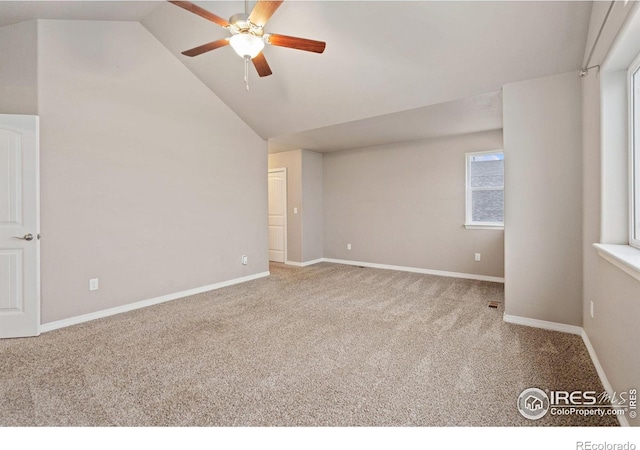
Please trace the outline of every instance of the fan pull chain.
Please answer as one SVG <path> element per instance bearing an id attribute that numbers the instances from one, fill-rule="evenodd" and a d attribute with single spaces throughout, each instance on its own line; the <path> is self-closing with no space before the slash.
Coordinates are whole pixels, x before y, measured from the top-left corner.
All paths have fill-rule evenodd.
<path id="1" fill-rule="evenodd" d="M 249 69 L 249 62 L 250 58 L 249 56 L 245 56 L 244 73 L 244 80 L 246 88 L 246 91 L 249 92 L 249 83 L 248 79 Z"/>

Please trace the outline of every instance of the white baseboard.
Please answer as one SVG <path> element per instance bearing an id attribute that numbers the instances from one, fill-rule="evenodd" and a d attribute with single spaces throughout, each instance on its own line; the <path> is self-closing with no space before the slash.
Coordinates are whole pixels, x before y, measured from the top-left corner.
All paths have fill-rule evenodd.
<path id="1" fill-rule="evenodd" d="M 594 348 L 593 347 L 585 330 L 583 328 L 582 331 L 581 336 L 590 356 L 596 370 L 603 386 L 605 390 L 609 395 L 613 395 L 614 390 L 607 378 L 603 368 L 600 363 Z M 622 415 L 617 415 L 620 425 L 624 427 L 629 427 L 630 425 L 626 416 Z"/>
<path id="2" fill-rule="evenodd" d="M 287 265 L 298 267 L 302 267 L 302 263 L 301 262 L 286 260 L 285 258 L 284 264 Z"/>
<path id="3" fill-rule="evenodd" d="M 323 262 L 325 258 L 320 258 L 314 260 L 303 262 L 289 261 L 285 261 L 285 265 L 289 265 L 297 267 L 305 267 L 319 263 Z"/>
<path id="4" fill-rule="evenodd" d="M 201 293 L 219 289 L 225 287 L 269 276 L 269 271 L 233 279 L 209 285 L 183 291 L 158 297 L 90 313 L 53 322 L 45 323 L 40 326 L 40 332 L 46 332 L 78 324 L 89 321 L 114 315 L 170 301 Z"/>
<path id="5" fill-rule="evenodd" d="M 302 263 L 302 267 L 304 267 L 324 262 L 324 258 L 321 258 L 317 259 L 305 262 Z"/>
<path id="6" fill-rule="evenodd" d="M 504 314 L 503 320 L 508 323 L 527 326 L 549 330 L 563 332 L 581 336 L 594 366 L 602 384 L 605 390 L 609 395 L 613 395 L 614 390 L 607 378 L 603 368 L 600 363 L 596 353 L 590 341 L 586 332 L 582 327 L 535 319 L 532 319 L 519 316 L 508 315 Z M 621 426 L 625 427 L 629 427 L 630 425 L 626 416 L 620 415 L 616 415 Z"/>
<path id="7" fill-rule="evenodd" d="M 508 323 L 527 326 L 549 330 L 563 332 L 571 334 L 582 335 L 583 331 L 582 327 L 535 319 L 518 316 L 503 314 L 503 320 Z"/>
<path id="8" fill-rule="evenodd" d="M 467 279 L 504 283 L 504 277 L 497 277 L 473 274 L 461 273 L 427 269 L 392 265 L 354 261 L 329 258 L 322 258 L 322 261 L 327 262 L 341 264 L 367 267 L 372 268 L 401 271 L 424 274 Z"/>

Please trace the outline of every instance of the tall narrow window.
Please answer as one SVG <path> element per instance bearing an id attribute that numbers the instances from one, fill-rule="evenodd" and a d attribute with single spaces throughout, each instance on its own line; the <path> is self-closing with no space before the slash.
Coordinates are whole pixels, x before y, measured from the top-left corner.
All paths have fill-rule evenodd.
<path id="1" fill-rule="evenodd" d="M 629 69 L 630 81 L 631 103 L 630 126 L 631 130 L 630 149 L 630 188 L 629 192 L 630 198 L 630 227 L 629 240 L 630 245 L 640 248 L 640 61 L 636 60 Z"/>
<path id="2" fill-rule="evenodd" d="M 466 216 L 465 227 L 470 228 L 504 228 L 504 153 L 500 151 L 470 153 L 466 154 Z"/>

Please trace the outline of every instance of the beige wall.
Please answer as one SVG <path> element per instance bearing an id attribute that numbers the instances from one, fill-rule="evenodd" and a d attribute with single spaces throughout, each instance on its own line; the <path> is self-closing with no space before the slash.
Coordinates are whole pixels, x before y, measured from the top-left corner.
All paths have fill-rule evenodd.
<path id="1" fill-rule="evenodd" d="M 37 21 L 30 21 L 0 28 L 0 114 L 20 114 L 33 115 L 37 114 L 37 56 L 38 52 L 37 43 Z"/>
<path id="2" fill-rule="evenodd" d="M 503 231 L 489 230 L 468 230 L 463 227 L 465 219 L 465 152 L 502 149 L 502 134 L 500 130 L 468 135 L 328 153 L 324 154 L 324 256 L 330 258 L 499 277 L 504 273 L 503 250 Z M 475 252 L 482 253 L 482 262 L 474 262 Z M 347 250 L 347 243 L 352 243 L 352 251 Z"/>
<path id="3" fill-rule="evenodd" d="M 267 271 L 267 159 L 266 144 L 137 22 L 39 21 L 39 106 L 41 133 L 42 313 L 44 323 Z M 90 277 L 100 278 L 100 290 L 91 292 L 87 289 Z M 247 267 L 240 264 L 243 253 L 250 258 Z"/>
<path id="4" fill-rule="evenodd" d="M 314 151 L 302 150 L 302 195 L 303 241 L 303 262 L 313 261 L 323 257 L 323 233 L 324 229 L 323 212 L 323 155 Z"/>
<path id="5" fill-rule="evenodd" d="M 601 148 L 600 115 L 600 78 L 595 70 L 587 76 L 582 79 L 583 129 L 583 169 L 584 175 L 583 190 L 584 212 L 583 220 L 584 284 L 584 299 L 582 311 L 583 327 L 593 346 L 599 361 L 613 389 L 619 392 L 640 387 L 640 360 L 637 355 L 638 342 L 640 342 L 640 328 L 637 321 L 640 316 L 640 283 L 598 256 L 592 244 L 601 241 L 601 154 L 608 150 Z M 632 5 L 631 1 L 628 5 L 617 3 L 612 11 L 606 27 L 596 48 L 591 64 L 601 64 Z M 589 33 L 591 41 L 595 38 L 609 3 L 598 3 L 594 5 Z M 631 419 L 627 416 L 632 425 L 640 426 L 640 419 Z M 594 302 L 594 319 L 590 314 L 590 303 Z"/>
<path id="6" fill-rule="evenodd" d="M 505 182 L 505 314 L 573 325 L 581 325 L 582 293 L 582 250 L 581 95 L 580 82 L 576 72 L 505 85 L 503 89 L 504 115 Z"/>
<path id="7" fill-rule="evenodd" d="M 268 155 L 268 169 L 283 168 L 287 168 L 287 256 L 285 260 L 295 262 L 303 262 L 302 247 L 302 237 L 303 233 L 302 222 L 302 149 L 292 151 L 272 154 Z M 294 208 L 297 208 L 298 213 L 294 215 Z"/>

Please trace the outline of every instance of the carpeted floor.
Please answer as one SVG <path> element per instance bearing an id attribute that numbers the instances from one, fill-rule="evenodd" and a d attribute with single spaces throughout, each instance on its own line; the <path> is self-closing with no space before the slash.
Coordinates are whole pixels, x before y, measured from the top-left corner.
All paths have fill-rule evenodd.
<path id="1" fill-rule="evenodd" d="M 524 388 L 603 390 L 581 339 L 577 336 L 507 324 L 502 321 L 502 309 L 487 308 L 488 300 L 503 301 L 503 290 L 500 284 L 323 263 L 305 268 L 294 268 L 272 264 L 271 277 L 51 332 L 37 338 L 0 340 L 0 424 L 4 426 L 166 426 L 387 426 L 618 425 L 614 418 L 547 417 L 535 422 L 522 418 L 516 408 L 517 397 Z"/>

